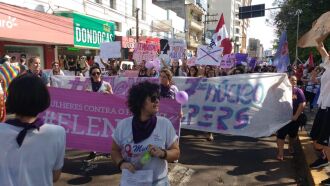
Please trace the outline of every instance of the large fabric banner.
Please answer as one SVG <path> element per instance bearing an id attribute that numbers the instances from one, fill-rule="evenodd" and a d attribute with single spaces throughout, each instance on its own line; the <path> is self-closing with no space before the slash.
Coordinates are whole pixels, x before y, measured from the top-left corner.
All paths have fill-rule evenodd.
<path id="1" fill-rule="evenodd" d="M 57 88 L 50 87 L 51 103 L 50 107 L 39 116 L 45 119 L 46 123 L 63 126 L 65 128 L 67 135 L 67 147 L 76 149 L 103 152 L 111 152 L 112 137 L 111 136 L 119 121 L 131 115 L 126 105 L 126 98 L 122 96 L 108 95 L 98 93 Z M 162 100 L 160 103 L 160 110 L 159 115 L 166 117 L 171 121 L 178 135 L 180 135 L 180 105 L 173 100 Z"/>
<path id="2" fill-rule="evenodd" d="M 275 132 L 290 121 L 292 117 L 292 88 L 286 74 L 278 73 L 265 73 L 263 74 L 246 74 L 209 78 L 198 78 L 176 77 L 173 78 L 178 89 L 186 91 L 189 96 L 189 101 L 185 104 L 181 106 L 184 114 L 181 123 L 182 128 L 228 134 L 255 137 L 269 136 Z M 118 95 L 126 95 L 127 91 L 131 85 L 137 82 L 148 80 L 154 82 L 159 82 L 158 78 L 108 77 L 103 79 L 112 85 L 114 93 Z M 89 85 L 90 80 L 82 77 L 53 77 L 54 86 L 70 89 L 82 90 Z"/>

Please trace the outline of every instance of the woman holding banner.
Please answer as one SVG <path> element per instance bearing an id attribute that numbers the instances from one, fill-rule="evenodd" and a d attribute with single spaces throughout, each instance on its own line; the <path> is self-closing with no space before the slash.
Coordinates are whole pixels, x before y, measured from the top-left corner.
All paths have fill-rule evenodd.
<path id="1" fill-rule="evenodd" d="M 112 135 L 113 138 L 111 155 L 113 160 L 121 171 L 125 169 L 131 172 L 139 170 L 152 172 L 152 186 L 168 186 L 169 182 L 167 177 L 168 169 L 168 161 L 173 162 L 179 158 L 180 152 L 178 141 L 178 137 L 172 124 L 167 118 L 161 117 L 156 115 L 159 110 L 159 102 L 160 96 L 159 94 L 160 88 L 158 84 L 151 83 L 147 81 L 145 81 L 134 85 L 129 89 L 127 101 L 128 107 L 133 114 L 133 116 L 120 121 Z M 126 179 L 123 176 L 122 179 Z"/>
<path id="2" fill-rule="evenodd" d="M 63 127 L 51 124 L 45 124 L 42 118 L 38 118 L 38 114 L 45 111 L 50 106 L 50 95 L 42 79 L 34 75 L 28 73 L 19 76 L 14 79 L 9 86 L 8 91 L 8 96 L 6 101 L 6 105 L 8 113 L 15 114 L 15 118 L 0 124 L 0 185 L 7 186 L 15 185 L 34 186 L 45 185 L 50 186 L 59 179 L 61 173 L 61 169 L 64 163 L 65 147 L 65 131 Z"/>
<path id="3" fill-rule="evenodd" d="M 87 91 L 99 92 L 102 93 L 109 94 L 113 94 L 112 88 L 111 84 L 102 80 L 101 75 L 101 70 L 99 66 L 94 65 L 94 66 L 91 67 L 89 71 L 89 75 L 91 78 L 91 82 L 90 86 L 87 87 Z"/>
<path id="4" fill-rule="evenodd" d="M 292 121 L 277 131 L 277 144 L 278 150 L 276 159 L 283 161 L 285 139 L 288 134 L 289 136 L 289 151 L 292 155 L 294 153 L 293 144 L 297 137 L 299 126 L 300 118 L 302 117 L 302 113 L 304 109 L 306 104 L 306 100 L 303 91 L 297 87 L 297 80 L 296 76 L 292 75 L 288 78 L 290 78 L 290 82 L 292 86 L 292 96 L 293 114 Z"/>

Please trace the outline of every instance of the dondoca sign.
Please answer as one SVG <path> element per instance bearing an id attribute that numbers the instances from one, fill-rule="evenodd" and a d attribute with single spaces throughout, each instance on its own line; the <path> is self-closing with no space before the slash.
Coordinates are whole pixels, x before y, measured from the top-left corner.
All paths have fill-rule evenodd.
<path id="1" fill-rule="evenodd" d="M 75 46 L 86 47 L 99 48 L 101 43 L 114 41 L 115 37 L 114 33 L 115 29 L 115 23 L 101 20 L 90 17 L 75 13 L 73 13 L 74 25 L 74 44 Z"/>

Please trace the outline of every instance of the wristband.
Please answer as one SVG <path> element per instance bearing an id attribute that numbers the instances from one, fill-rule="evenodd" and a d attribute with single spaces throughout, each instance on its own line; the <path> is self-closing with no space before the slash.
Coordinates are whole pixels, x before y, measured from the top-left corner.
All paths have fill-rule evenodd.
<path id="1" fill-rule="evenodd" d="M 117 165 L 118 169 L 121 170 L 120 166 L 121 168 L 121 165 L 126 161 L 123 159 L 121 160 L 120 161 Z"/>
<path id="2" fill-rule="evenodd" d="M 164 152 L 164 156 L 162 157 L 159 158 L 161 159 L 166 159 L 167 155 L 167 151 L 164 149 L 161 150 Z"/>

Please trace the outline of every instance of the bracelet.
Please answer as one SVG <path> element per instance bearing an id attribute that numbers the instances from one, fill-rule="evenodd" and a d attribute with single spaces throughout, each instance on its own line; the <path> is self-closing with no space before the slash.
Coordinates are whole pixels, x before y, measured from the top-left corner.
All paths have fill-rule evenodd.
<path id="1" fill-rule="evenodd" d="M 121 165 L 126 161 L 123 159 L 121 160 L 120 161 L 117 165 L 118 169 L 121 170 Z"/>
<path id="2" fill-rule="evenodd" d="M 164 156 L 162 157 L 159 158 L 161 159 L 166 159 L 167 155 L 167 151 L 164 149 L 161 150 L 164 152 Z"/>

